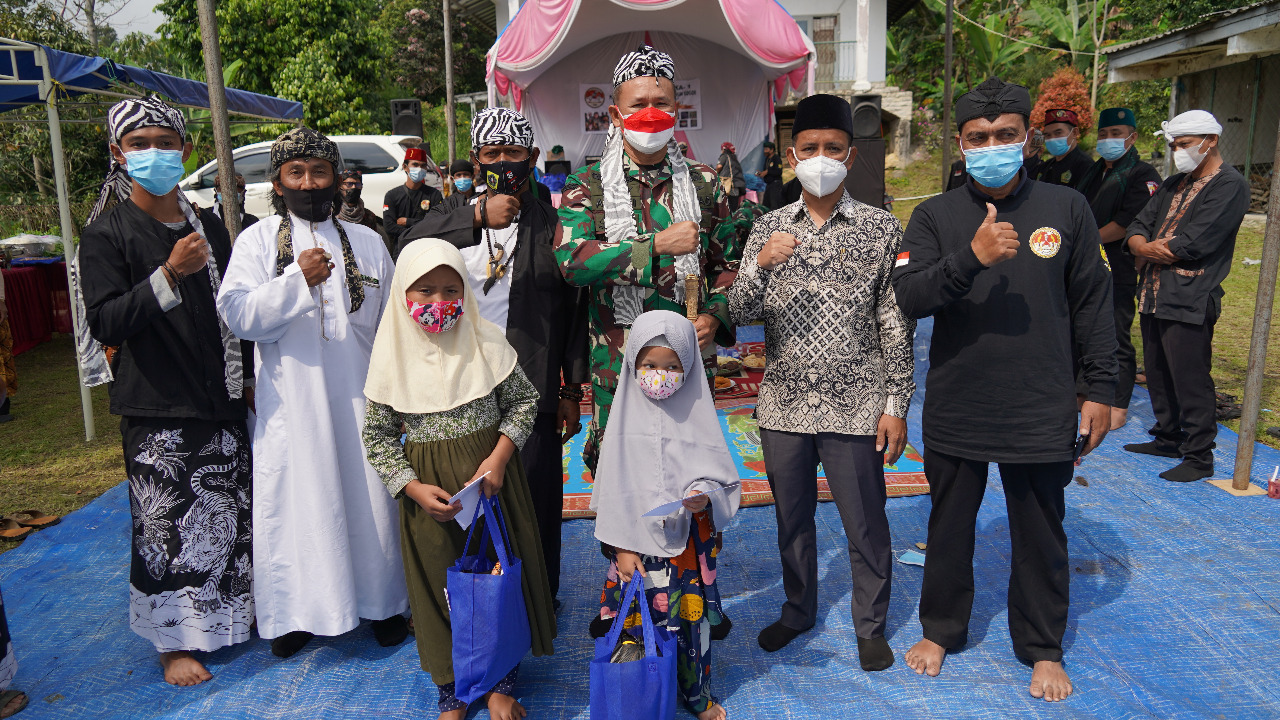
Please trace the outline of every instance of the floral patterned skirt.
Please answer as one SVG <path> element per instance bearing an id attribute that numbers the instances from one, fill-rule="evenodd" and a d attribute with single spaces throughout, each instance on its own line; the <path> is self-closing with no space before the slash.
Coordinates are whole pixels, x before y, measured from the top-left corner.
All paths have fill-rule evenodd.
<path id="1" fill-rule="evenodd" d="M 679 654 L 677 663 L 678 681 L 683 703 L 693 714 L 704 712 L 715 700 L 710 691 L 710 627 L 721 623 L 722 613 L 716 581 L 717 534 L 709 510 L 694 514 L 689 540 L 682 554 L 672 558 L 640 555 L 646 571 L 645 592 L 655 624 L 664 625 L 677 635 Z M 620 581 L 615 560 L 610 565 L 601 598 L 601 617 L 613 618 L 619 613 L 625 586 Z M 624 627 L 639 638 L 641 620 L 637 609 L 624 619 Z"/>

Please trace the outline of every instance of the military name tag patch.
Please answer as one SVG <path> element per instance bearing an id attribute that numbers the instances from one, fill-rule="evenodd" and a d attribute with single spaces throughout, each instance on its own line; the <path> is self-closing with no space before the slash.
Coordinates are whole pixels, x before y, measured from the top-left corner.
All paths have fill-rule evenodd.
<path id="1" fill-rule="evenodd" d="M 1061 235 L 1055 228 L 1043 227 L 1032 233 L 1029 243 L 1034 254 L 1043 258 L 1051 258 L 1057 255 L 1061 246 Z"/>
<path id="2" fill-rule="evenodd" d="M 365 285 L 373 287 L 380 287 L 379 280 L 376 278 L 357 273 L 357 278 L 359 282 Z"/>

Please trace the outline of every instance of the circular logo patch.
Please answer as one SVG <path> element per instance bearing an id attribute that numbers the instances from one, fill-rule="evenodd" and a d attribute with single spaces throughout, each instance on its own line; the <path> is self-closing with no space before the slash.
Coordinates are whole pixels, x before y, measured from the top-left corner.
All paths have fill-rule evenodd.
<path id="1" fill-rule="evenodd" d="M 420 208 L 425 211 L 429 209 L 430 205 L 430 201 L 425 199 L 420 202 Z"/>
<path id="2" fill-rule="evenodd" d="M 1051 258 L 1057 255 L 1061 246 L 1061 235 L 1055 228 L 1043 227 L 1032 233 L 1029 243 L 1034 254 L 1043 258 Z"/>

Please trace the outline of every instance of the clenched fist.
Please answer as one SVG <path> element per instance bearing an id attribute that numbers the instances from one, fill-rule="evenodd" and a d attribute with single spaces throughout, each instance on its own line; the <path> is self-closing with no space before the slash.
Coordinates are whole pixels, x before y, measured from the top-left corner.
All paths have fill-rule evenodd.
<path id="1" fill-rule="evenodd" d="M 495 194 L 486 199 L 484 204 L 487 227 L 494 229 L 503 229 L 509 227 L 520 210 L 520 201 L 518 197 L 513 195 Z M 480 204 L 478 201 L 475 205 L 475 227 L 481 227 Z"/>
<path id="2" fill-rule="evenodd" d="M 674 256 L 683 255 L 694 252 L 700 245 L 700 229 L 698 223 L 691 221 L 677 222 L 664 230 L 657 233 L 653 243 L 653 254 L 658 255 L 667 255 Z"/>
<path id="3" fill-rule="evenodd" d="M 210 251 L 206 240 L 197 233 L 193 233 L 177 241 L 167 261 L 171 268 L 184 276 L 193 274 L 198 272 L 207 265 Z"/>
<path id="4" fill-rule="evenodd" d="M 774 232 L 762 248 L 757 258 L 758 265 L 765 270 L 772 270 L 788 261 L 792 256 L 799 242 L 792 233 Z"/>
<path id="5" fill-rule="evenodd" d="M 987 203 L 987 215 L 973 238 L 971 246 L 979 261 L 987 268 L 1015 257 L 1020 246 L 1017 233 L 1010 222 L 996 222 L 997 211 L 993 203 Z"/>
<path id="6" fill-rule="evenodd" d="M 309 287 L 313 287 L 324 282 L 330 277 L 333 265 L 326 251 L 320 248 L 312 248 L 301 252 L 297 256 L 297 262 Z"/>

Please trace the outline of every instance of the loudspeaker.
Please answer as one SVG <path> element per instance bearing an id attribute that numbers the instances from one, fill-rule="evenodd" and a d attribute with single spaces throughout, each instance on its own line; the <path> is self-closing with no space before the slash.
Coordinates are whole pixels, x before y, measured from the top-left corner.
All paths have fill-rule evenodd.
<path id="1" fill-rule="evenodd" d="M 390 101 L 391 111 L 391 130 L 393 135 L 408 135 L 421 138 L 423 134 L 423 127 L 421 105 L 421 101 L 416 99 L 394 99 Z"/>
<path id="2" fill-rule="evenodd" d="M 852 144 L 857 152 L 853 164 L 846 177 L 845 186 L 851 197 L 875 208 L 884 209 L 885 181 L 884 183 L 886 146 L 884 139 L 855 139 Z"/>
<path id="3" fill-rule="evenodd" d="M 852 99 L 852 113 L 853 139 L 869 139 L 882 137 L 881 121 L 881 96 L 876 94 L 854 95 Z"/>

